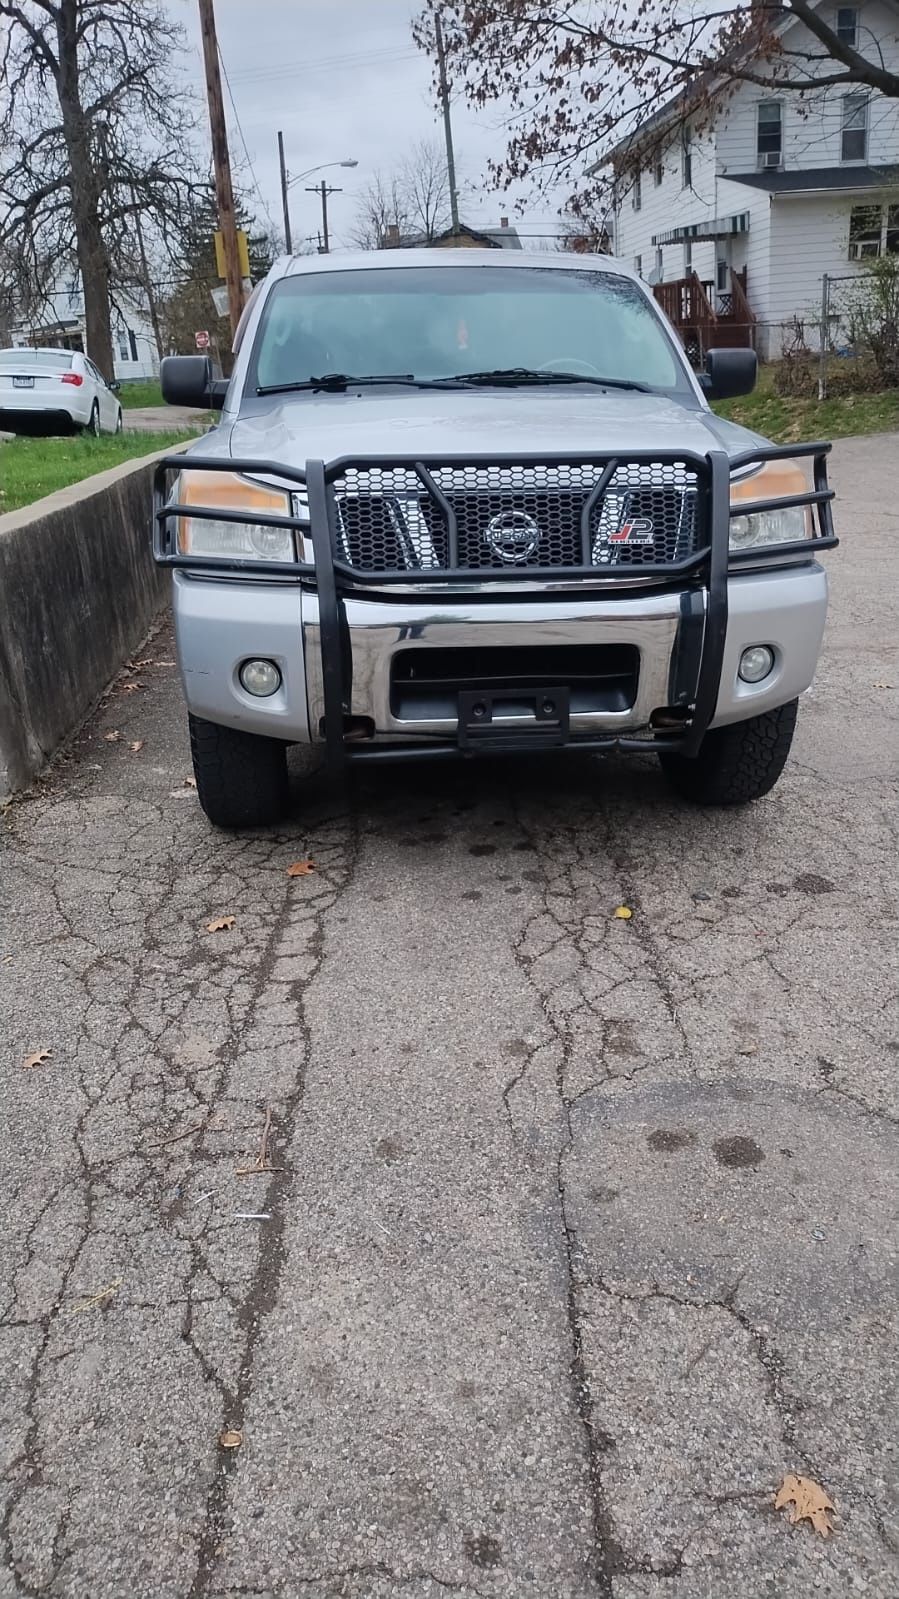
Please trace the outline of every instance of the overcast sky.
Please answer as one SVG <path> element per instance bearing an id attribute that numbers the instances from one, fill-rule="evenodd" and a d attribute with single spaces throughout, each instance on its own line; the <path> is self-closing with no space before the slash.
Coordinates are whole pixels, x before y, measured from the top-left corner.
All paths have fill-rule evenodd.
<path id="1" fill-rule="evenodd" d="M 430 85 L 430 63 L 411 41 L 410 21 L 419 8 L 414 0 L 216 0 L 216 18 L 221 52 L 251 162 L 267 210 L 280 229 L 281 208 L 276 133 L 283 129 L 289 170 L 293 175 L 327 162 L 354 157 L 360 164 L 355 170 L 330 170 L 312 177 L 310 183 L 325 177 L 345 191 L 330 198 L 329 219 L 335 248 L 346 242 L 354 211 L 354 199 L 376 169 L 391 170 L 418 139 L 443 136 Z M 518 195 L 489 194 L 483 185 L 488 159 L 503 152 L 505 140 L 497 110 L 475 116 L 460 98 L 452 107 L 462 218 L 472 224 L 496 224 L 503 213 L 523 232 L 551 233 L 557 230 L 556 206 L 564 196 L 529 201 L 523 216 L 514 214 Z M 200 93 L 204 86 L 196 0 L 167 0 L 170 9 L 186 28 L 191 45 L 187 68 Z M 290 192 L 294 242 L 318 231 L 320 204 L 300 183 Z M 226 88 L 231 154 L 243 189 L 253 188 Z"/>

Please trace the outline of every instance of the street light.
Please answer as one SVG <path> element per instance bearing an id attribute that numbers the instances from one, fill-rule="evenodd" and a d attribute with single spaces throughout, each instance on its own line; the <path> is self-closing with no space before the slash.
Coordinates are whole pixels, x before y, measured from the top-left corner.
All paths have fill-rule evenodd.
<path id="1" fill-rule="evenodd" d="M 333 167 L 354 168 L 360 163 L 354 158 L 319 164 L 288 179 L 285 160 L 283 134 L 279 130 L 278 141 L 285 243 L 288 254 L 292 254 L 292 244 L 288 200 L 288 191 L 294 185 L 317 172 Z M 324 217 L 326 229 L 326 213 L 327 191 L 326 189 L 323 200 Z"/>

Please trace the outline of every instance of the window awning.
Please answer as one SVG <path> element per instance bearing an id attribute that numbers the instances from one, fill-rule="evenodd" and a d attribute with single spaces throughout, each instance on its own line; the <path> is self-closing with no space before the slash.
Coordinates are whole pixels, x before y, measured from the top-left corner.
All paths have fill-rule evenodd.
<path id="1" fill-rule="evenodd" d="M 750 224 L 750 212 L 744 212 L 725 218 L 712 218 L 697 223 L 687 224 L 652 238 L 652 244 L 656 246 L 704 240 L 719 240 L 748 232 Z"/>

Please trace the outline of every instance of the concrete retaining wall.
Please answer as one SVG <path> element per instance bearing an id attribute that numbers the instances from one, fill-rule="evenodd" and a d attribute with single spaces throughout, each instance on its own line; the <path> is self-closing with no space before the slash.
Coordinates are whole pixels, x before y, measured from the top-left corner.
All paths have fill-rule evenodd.
<path id="1" fill-rule="evenodd" d="M 104 689 L 142 639 L 165 597 L 168 575 L 153 565 L 150 549 L 152 460 L 146 457 L 62 490 L 28 508 L 0 516 L 0 799 L 25 787 L 48 759 L 76 729 Z M 0 444 L 0 476 L 3 470 L 3 448 Z"/>

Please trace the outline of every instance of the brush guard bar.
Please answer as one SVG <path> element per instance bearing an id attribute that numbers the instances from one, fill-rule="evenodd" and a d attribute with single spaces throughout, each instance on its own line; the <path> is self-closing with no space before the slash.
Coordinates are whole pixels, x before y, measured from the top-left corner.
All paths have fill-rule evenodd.
<path id="1" fill-rule="evenodd" d="M 511 565 L 499 571 L 448 566 L 367 572 L 347 563 L 342 554 L 334 484 L 349 468 L 402 467 L 414 473 L 448 519 L 450 562 L 456 553 L 453 513 L 431 475 L 434 468 L 471 466 L 470 456 L 343 457 L 328 464 L 310 459 L 302 470 L 274 461 L 204 456 L 200 452 L 165 456 L 156 465 L 153 490 L 153 556 L 158 565 L 211 575 L 292 579 L 315 589 L 318 599 L 326 752 L 331 763 L 471 754 L 473 741 L 463 735 L 456 743 L 366 744 L 346 738 L 346 719 L 350 712 L 351 663 L 343 601 L 368 589 L 479 587 L 498 580 L 512 588 L 577 586 L 581 580 L 602 578 L 604 592 L 645 586 L 647 579 L 669 587 L 678 581 L 706 591 L 705 615 L 695 699 L 683 731 L 634 736 L 572 737 L 553 746 L 570 751 L 637 750 L 695 755 L 716 711 L 727 629 L 729 572 L 802 563 L 837 545 L 827 473 L 828 443 L 760 447 L 730 457 L 725 451 L 630 451 L 620 456 L 521 454 L 491 457 L 483 464 L 500 467 L 592 466 L 602 473 L 582 512 L 583 565 L 542 568 Z M 684 465 L 697 474 L 703 545 L 678 561 L 636 567 L 599 567 L 590 559 L 589 514 L 618 465 Z M 313 560 L 276 561 L 238 557 L 209 557 L 182 553 L 178 548 L 177 519 L 181 517 L 285 528 L 312 546 Z M 306 514 L 285 516 L 180 503 L 169 495 L 169 475 L 186 469 L 272 480 L 288 493 L 306 490 Z M 812 457 L 814 487 L 800 494 L 730 504 L 731 476 L 742 468 L 769 461 Z M 793 506 L 811 507 L 813 534 L 801 540 L 737 552 L 729 551 L 729 520 Z M 523 734 L 522 748 L 536 748 L 536 743 Z"/>

